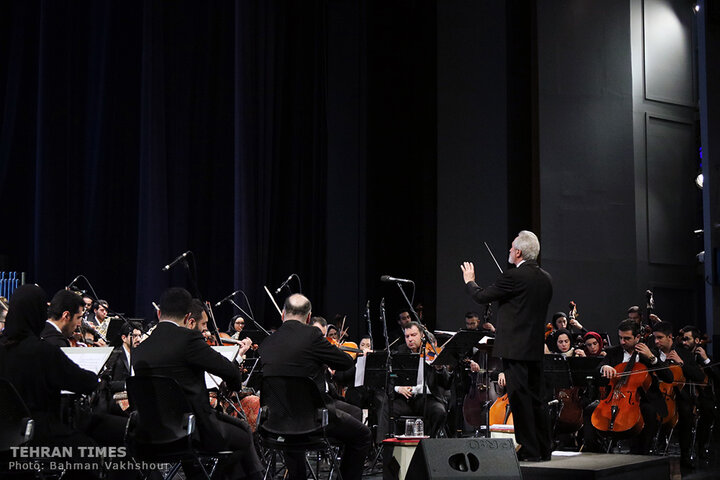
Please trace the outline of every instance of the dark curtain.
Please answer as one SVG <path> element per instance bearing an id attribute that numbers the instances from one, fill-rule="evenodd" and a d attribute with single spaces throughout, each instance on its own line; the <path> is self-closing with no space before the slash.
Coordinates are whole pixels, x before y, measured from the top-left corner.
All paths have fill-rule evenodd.
<path id="1" fill-rule="evenodd" d="M 185 250 L 194 252 L 198 286 L 203 298 L 215 301 L 236 288 L 246 290 L 258 320 L 271 324 L 278 318 L 261 286 L 275 287 L 292 272 L 299 274 L 314 303 L 322 305 L 325 264 L 325 187 L 327 164 L 325 113 L 326 27 L 324 1 L 283 2 L 277 1 L 203 2 L 28 0 L 0 3 L 0 198 L 4 217 L 0 247 L 0 269 L 27 271 L 29 279 L 54 292 L 82 272 L 92 283 L 99 297 L 109 300 L 113 308 L 131 315 L 153 318 L 152 303 L 168 285 L 192 286 L 182 265 L 165 274 L 160 268 Z M 226 305 L 216 313 L 223 324 L 232 312 Z"/>

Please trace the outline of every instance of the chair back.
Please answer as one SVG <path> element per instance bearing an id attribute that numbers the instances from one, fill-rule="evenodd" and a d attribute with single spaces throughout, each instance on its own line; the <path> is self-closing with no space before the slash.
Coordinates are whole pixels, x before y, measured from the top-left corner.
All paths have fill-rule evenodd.
<path id="1" fill-rule="evenodd" d="M 180 385 L 173 378 L 160 376 L 131 376 L 126 381 L 129 403 L 136 409 L 133 414 L 135 426 L 132 434 L 138 442 L 153 444 L 164 444 L 178 441 L 189 437 L 194 429 L 194 418 L 193 411 Z"/>
<path id="2" fill-rule="evenodd" d="M 20 446 L 27 442 L 32 438 L 34 425 L 30 412 L 28 408 L 15 388 L 7 379 L 0 379 L 0 452 L 5 452 L 10 451 L 11 447 Z"/>
<path id="3" fill-rule="evenodd" d="M 328 423 L 328 410 L 324 400 L 316 384 L 312 379 L 304 377 L 274 376 L 262 378 L 260 398 L 261 408 L 261 416 L 258 427 L 259 431 L 282 436 L 303 435 L 323 432 Z"/>

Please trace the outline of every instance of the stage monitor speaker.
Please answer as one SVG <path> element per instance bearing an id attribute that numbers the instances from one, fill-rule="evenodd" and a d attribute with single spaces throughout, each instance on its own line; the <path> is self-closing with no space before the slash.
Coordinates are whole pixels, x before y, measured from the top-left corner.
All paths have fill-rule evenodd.
<path id="1" fill-rule="evenodd" d="M 456 439 L 425 439 L 420 442 L 413 456 L 407 471 L 406 479 L 418 480 L 491 479 L 505 480 L 514 479 L 522 479 L 513 441 L 509 439 L 477 438 L 460 438 Z"/>

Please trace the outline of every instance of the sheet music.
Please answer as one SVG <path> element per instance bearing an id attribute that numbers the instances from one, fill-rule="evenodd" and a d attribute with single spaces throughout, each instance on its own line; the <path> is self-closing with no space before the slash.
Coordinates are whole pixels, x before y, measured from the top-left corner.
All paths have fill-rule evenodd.
<path id="1" fill-rule="evenodd" d="M 365 372 L 366 356 L 362 356 L 357 358 L 356 367 L 356 371 L 354 383 L 354 387 L 364 386 L 364 376 Z"/>
<path id="2" fill-rule="evenodd" d="M 97 375 L 107 361 L 113 350 L 113 347 L 90 347 L 86 348 L 78 347 L 61 347 L 61 351 L 73 362 L 83 369 L 91 371 Z M 74 392 L 63 390 L 60 394 L 74 394 Z"/>
<path id="3" fill-rule="evenodd" d="M 222 355 L 230 361 L 232 361 L 235 355 L 238 350 L 238 346 L 212 346 L 211 348 L 216 351 Z M 207 388 L 217 388 L 222 381 L 220 377 L 205 372 L 205 380 Z"/>
<path id="4" fill-rule="evenodd" d="M 86 348 L 78 347 L 62 347 L 61 349 L 69 359 L 85 370 L 89 370 L 97 375 L 109 357 L 113 350 L 113 347 L 90 347 Z"/>

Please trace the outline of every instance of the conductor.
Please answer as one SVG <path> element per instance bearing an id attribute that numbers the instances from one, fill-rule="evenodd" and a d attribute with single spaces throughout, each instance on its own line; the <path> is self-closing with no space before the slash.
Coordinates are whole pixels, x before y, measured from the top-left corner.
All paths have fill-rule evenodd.
<path id="1" fill-rule="evenodd" d="M 485 288 L 479 287 L 475 281 L 474 264 L 465 261 L 461 266 L 467 292 L 476 303 L 483 304 L 498 301 L 498 317 L 494 350 L 494 355 L 502 358 L 510 407 L 514 417 L 515 438 L 520 447 L 516 454 L 521 461 L 547 461 L 551 459 L 551 439 L 548 415 L 542 403 L 544 326 L 549 303 L 552 296 L 551 276 L 537 265 L 536 260 L 540 250 L 538 238 L 534 233 L 524 230 L 512 241 L 508 261 L 516 268 L 509 268 L 496 279 L 495 283 Z"/>

